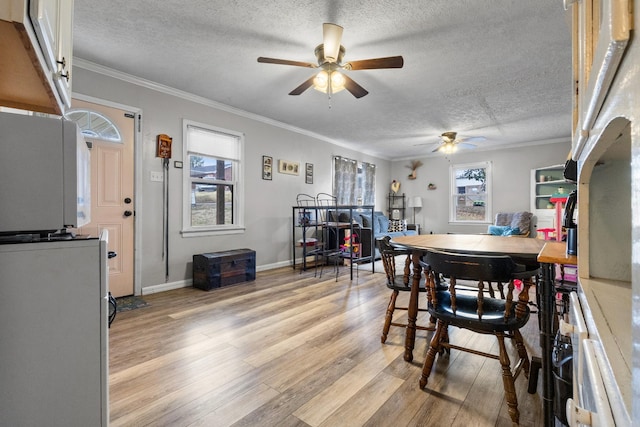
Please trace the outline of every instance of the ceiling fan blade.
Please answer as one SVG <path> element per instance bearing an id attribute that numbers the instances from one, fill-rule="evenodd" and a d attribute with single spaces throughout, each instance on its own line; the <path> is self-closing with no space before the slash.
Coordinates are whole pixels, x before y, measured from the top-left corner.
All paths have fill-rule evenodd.
<path id="1" fill-rule="evenodd" d="M 404 63 L 403 56 L 392 56 L 394 57 L 389 57 L 369 59 L 364 60 L 352 61 L 344 65 L 345 69 L 353 70 L 374 69 L 397 68 L 402 68 Z"/>
<path id="2" fill-rule="evenodd" d="M 473 137 L 463 137 L 458 139 L 459 142 L 481 142 L 486 140 L 486 137 L 480 136 L 477 136 Z"/>
<path id="3" fill-rule="evenodd" d="M 324 53 L 325 61 L 332 63 L 337 62 L 340 48 L 342 35 L 343 31 L 343 27 L 335 24 L 329 23 L 323 23 L 323 39 Z"/>
<path id="4" fill-rule="evenodd" d="M 263 57 L 257 57 L 257 61 L 261 63 L 269 63 L 274 64 L 287 65 L 312 68 L 317 68 L 317 65 L 312 63 L 306 62 L 295 61 Z"/>
<path id="5" fill-rule="evenodd" d="M 352 79 L 343 73 L 343 74 L 345 81 L 345 87 L 354 97 L 359 98 L 360 98 L 368 94 L 368 91 L 361 86 Z"/>
<path id="6" fill-rule="evenodd" d="M 314 80 L 316 76 L 312 76 L 296 88 L 289 93 L 289 95 L 300 95 L 310 87 L 313 85 Z"/>
<path id="7" fill-rule="evenodd" d="M 455 144 L 462 149 L 475 149 L 477 146 L 474 144 L 464 143 L 460 142 Z"/>

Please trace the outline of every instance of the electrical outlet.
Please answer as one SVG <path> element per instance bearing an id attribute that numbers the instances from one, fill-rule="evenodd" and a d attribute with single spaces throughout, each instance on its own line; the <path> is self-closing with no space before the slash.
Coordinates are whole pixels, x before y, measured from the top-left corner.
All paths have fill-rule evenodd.
<path id="1" fill-rule="evenodd" d="M 157 172 L 151 171 L 150 174 L 150 180 L 153 182 L 162 182 L 163 180 L 163 172 Z"/>

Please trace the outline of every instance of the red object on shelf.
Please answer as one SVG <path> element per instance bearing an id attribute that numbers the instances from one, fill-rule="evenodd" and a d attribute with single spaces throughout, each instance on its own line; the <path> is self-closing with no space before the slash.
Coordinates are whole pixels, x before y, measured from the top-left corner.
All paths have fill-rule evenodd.
<path id="1" fill-rule="evenodd" d="M 551 233 L 555 232 L 555 228 L 541 228 L 536 231 L 544 233 L 544 240 L 551 240 L 550 233 Z"/>
<path id="2" fill-rule="evenodd" d="M 298 240 L 299 247 L 300 246 L 313 246 L 317 245 L 318 242 L 317 239 L 313 238 L 307 238 L 306 241 L 301 240 L 303 239 Z"/>
<path id="3" fill-rule="evenodd" d="M 550 203 L 554 203 L 555 207 L 555 217 L 556 221 L 555 225 L 557 230 L 555 234 L 556 241 L 562 241 L 562 224 L 563 206 L 566 202 L 568 198 L 568 195 L 563 195 L 561 196 L 557 195 L 553 195 L 550 199 Z"/>

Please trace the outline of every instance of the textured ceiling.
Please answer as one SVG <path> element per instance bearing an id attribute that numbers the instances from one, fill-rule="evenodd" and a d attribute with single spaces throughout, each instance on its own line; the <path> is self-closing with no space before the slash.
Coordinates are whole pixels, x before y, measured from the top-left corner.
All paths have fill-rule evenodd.
<path id="1" fill-rule="evenodd" d="M 469 0 L 354 1 L 278 0 L 263 1 L 175 0 L 75 0 L 74 56 L 107 67 L 197 95 L 310 132 L 328 140 L 373 155 L 394 160 L 429 155 L 444 131 L 456 131 L 463 137 L 485 137 L 476 149 L 489 149 L 507 145 L 567 141 L 571 134 L 571 41 L 569 20 L 560 0 L 521 1 Z M 349 71 L 349 76 L 370 92 L 358 100 L 346 91 L 335 94 L 330 101 L 325 94 L 310 89 L 298 97 L 287 94 L 312 75 L 314 70 L 307 68 L 257 63 L 258 55 L 315 63 L 314 48 L 322 42 L 322 22 L 331 22 L 344 26 L 342 45 L 346 47 L 345 61 L 400 55 L 404 57 L 403 69 Z"/>

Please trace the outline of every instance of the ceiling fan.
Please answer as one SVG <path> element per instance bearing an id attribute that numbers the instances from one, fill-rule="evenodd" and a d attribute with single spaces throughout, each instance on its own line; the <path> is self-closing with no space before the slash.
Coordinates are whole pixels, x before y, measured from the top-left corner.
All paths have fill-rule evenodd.
<path id="1" fill-rule="evenodd" d="M 457 132 L 449 131 L 440 135 L 441 141 L 440 145 L 431 152 L 439 151 L 444 153 L 449 154 L 456 152 L 459 148 L 468 149 L 472 149 L 477 147 L 469 142 L 478 142 L 486 140 L 486 138 L 481 136 L 473 137 L 457 137 Z"/>
<path id="2" fill-rule="evenodd" d="M 355 97 L 360 98 L 368 94 L 369 92 L 341 71 L 344 70 L 350 71 L 368 69 L 403 68 L 403 56 L 398 56 L 351 61 L 343 64 L 342 60 L 346 50 L 341 44 L 343 28 L 338 25 L 330 23 L 323 23 L 323 43 L 317 46 L 314 52 L 317 59 L 317 65 L 313 63 L 262 57 L 258 57 L 257 61 L 261 63 L 269 63 L 321 69 L 321 71 L 308 79 L 289 93 L 289 95 L 299 95 L 312 86 L 317 90 L 331 95 L 345 89 Z"/>

